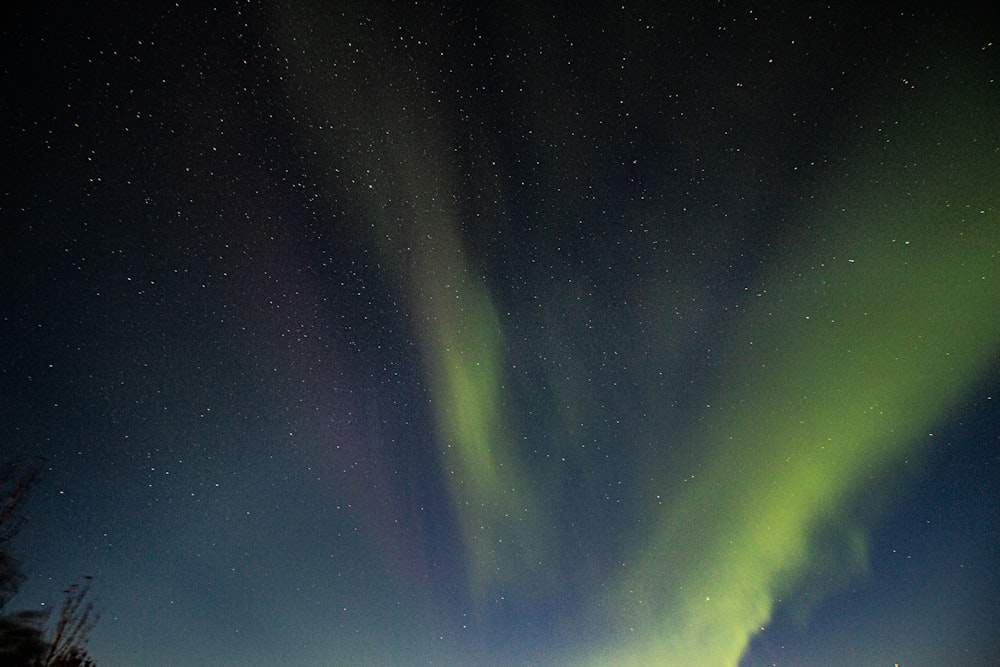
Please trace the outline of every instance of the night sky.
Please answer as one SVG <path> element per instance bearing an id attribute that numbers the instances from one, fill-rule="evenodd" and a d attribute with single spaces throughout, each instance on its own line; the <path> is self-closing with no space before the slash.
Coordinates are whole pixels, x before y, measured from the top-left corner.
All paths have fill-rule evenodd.
<path id="1" fill-rule="evenodd" d="M 977 667 L 1000 664 L 1000 40 L 997 10 L 920 9 L 925 3 L 629 3 L 550 3 L 150 2 L 15 2 L 3 19 L 0 358 L 0 452 L 3 460 L 44 458 L 43 474 L 24 508 L 28 522 L 11 546 L 30 577 L 11 607 L 53 608 L 67 585 L 91 575 L 99 619 L 88 648 L 100 667 L 373 665 L 762 667 L 766 666 Z"/>

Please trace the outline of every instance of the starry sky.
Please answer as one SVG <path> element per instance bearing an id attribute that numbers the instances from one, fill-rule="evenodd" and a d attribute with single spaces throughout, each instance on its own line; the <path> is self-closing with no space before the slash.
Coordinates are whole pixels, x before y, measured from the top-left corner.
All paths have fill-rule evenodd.
<path id="1" fill-rule="evenodd" d="M 30 576 L 12 606 L 51 609 L 67 585 L 90 575 L 100 618 L 88 648 L 101 667 L 254 665 L 641 666 L 695 667 L 1000 665 L 1000 286 L 1000 91 L 996 9 L 914 9 L 913 3 L 634 3 L 396 3 L 305 0 L 135 3 L 15 3 L 3 23 L 0 357 L 0 450 L 5 460 L 44 457 L 44 472 L 25 508 L 27 524 L 11 546 Z"/>

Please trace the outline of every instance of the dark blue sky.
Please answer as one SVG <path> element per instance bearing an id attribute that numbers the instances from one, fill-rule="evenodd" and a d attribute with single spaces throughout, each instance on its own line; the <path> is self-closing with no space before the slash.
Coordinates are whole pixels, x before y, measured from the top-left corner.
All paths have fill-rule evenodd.
<path id="1" fill-rule="evenodd" d="M 603 9 L 521 3 L 500 8 L 315 2 L 18 5 L 4 22 L 2 248 L 0 452 L 5 460 L 43 456 L 45 471 L 26 508 L 29 521 L 13 546 L 30 576 L 14 606 L 56 605 L 65 586 L 90 574 L 101 615 L 89 648 L 101 667 L 136 665 L 894 665 L 990 665 L 1000 658 L 993 628 L 1000 601 L 997 573 L 1000 308 L 1000 112 L 994 12 L 806 5 L 780 10 L 743 4 L 610 5 Z"/>

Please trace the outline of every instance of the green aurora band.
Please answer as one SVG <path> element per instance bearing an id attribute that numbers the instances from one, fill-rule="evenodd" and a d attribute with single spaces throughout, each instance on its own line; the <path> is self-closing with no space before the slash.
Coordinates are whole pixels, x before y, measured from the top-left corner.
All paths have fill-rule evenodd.
<path id="1" fill-rule="evenodd" d="M 459 241 L 454 215 L 446 212 L 423 221 L 419 215 L 414 228 L 425 247 L 417 252 L 408 276 L 412 290 L 410 298 L 416 306 L 420 341 L 427 362 L 431 392 L 437 420 L 442 473 L 451 494 L 453 508 L 460 523 L 466 552 L 470 591 L 479 604 L 494 590 L 515 585 L 529 572 L 544 564 L 540 534 L 542 513 L 531 484 L 516 456 L 502 401 L 501 332 L 499 319 L 483 282 L 469 266 Z"/>
<path id="2" fill-rule="evenodd" d="M 781 601 L 821 596 L 866 568 L 866 530 L 878 515 L 866 506 L 888 501 L 901 464 L 926 449 L 927 435 L 995 364 L 1000 338 L 1000 225 L 995 148 L 1000 142 L 994 102 L 941 94 L 942 103 L 905 114 L 900 122 L 859 142 L 864 146 L 802 214 L 803 235 L 763 279 L 761 295 L 751 297 L 733 331 L 720 384 L 688 445 L 698 455 L 694 479 L 659 489 L 666 501 L 627 566 L 594 584 L 591 616 L 613 629 L 566 665 L 734 666 Z M 471 599 L 483 606 L 501 589 L 531 590 L 543 584 L 554 559 L 542 506 L 546 491 L 520 458 L 505 406 L 518 404 L 505 394 L 503 329 L 484 280 L 465 250 L 454 192 L 460 180 L 449 162 L 450 145 L 443 128 L 411 111 L 433 106 L 418 83 L 392 74 L 389 53 L 332 87 L 304 74 L 299 103 L 310 118 L 331 118 L 341 129 L 336 142 L 317 137 L 351 174 L 382 262 L 401 286 L 427 367 L 442 472 L 461 531 Z M 336 34 L 310 44 L 309 30 L 295 28 L 323 20 L 309 16 L 288 19 L 304 53 L 327 53 L 329 62 L 348 61 Z"/>
<path id="3" fill-rule="evenodd" d="M 541 505 L 514 449 L 503 402 L 502 337 L 500 322 L 480 270 L 473 267 L 463 246 L 455 195 L 458 176 L 445 130 L 425 111 L 435 105 L 417 79 L 393 71 L 394 57 L 388 52 L 381 58 L 359 61 L 332 87 L 313 76 L 302 77 L 303 86 L 294 90 L 301 108 L 318 126 L 337 127 L 337 132 L 318 132 L 310 138 L 341 166 L 369 226 L 368 236 L 383 267 L 399 286 L 426 366 L 433 410 L 441 469 L 464 545 L 468 593 L 479 608 L 500 588 L 512 592 L 525 583 L 526 574 L 547 565 Z M 350 38 L 313 32 L 312 26 L 331 19 L 302 5 L 285 17 L 290 44 L 307 44 L 306 53 L 324 53 L 328 62 L 354 61 Z M 375 33 L 364 39 L 368 53 L 378 53 L 386 46 Z"/>
<path id="4" fill-rule="evenodd" d="M 754 634 L 767 624 L 779 599 L 820 596 L 866 567 L 865 527 L 895 488 L 885 473 L 922 453 L 930 432 L 991 369 L 1000 348 L 1000 178 L 995 152 L 1000 140 L 994 103 L 942 94 L 947 103 L 909 113 L 889 132 L 879 132 L 845 170 L 847 174 L 803 216 L 813 235 L 772 271 L 766 294 L 754 298 L 737 333 L 722 388 L 705 412 L 696 445 L 702 464 L 695 479 L 670 495 L 667 508 L 630 570 L 618 580 L 610 607 L 625 638 L 578 664 L 607 665 L 736 666 Z"/>
<path id="5" fill-rule="evenodd" d="M 484 602 L 491 592 L 516 586 L 530 571 L 544 565 L 541 510 L 525 471 L 516 457 L 502 401 L 502 343 L 500 322 L 482 277 L 471 266 L 463 250 L 449 185 L 454 182 L 444 161 L 434 161 L 446 150 L 432 128 L 404 128 L 397 125 L 393 132 L 393 169 L 381 163 L 367 172 L 376 185 L 369 209 L 377 233 L 380 252 L 387 265 L 400 279 L 426 363 L 436 421 L 441 468 L 462 533 L 470 593 L 477 602 Z M 438 148 L 424 152 L 427 143 Z"/>

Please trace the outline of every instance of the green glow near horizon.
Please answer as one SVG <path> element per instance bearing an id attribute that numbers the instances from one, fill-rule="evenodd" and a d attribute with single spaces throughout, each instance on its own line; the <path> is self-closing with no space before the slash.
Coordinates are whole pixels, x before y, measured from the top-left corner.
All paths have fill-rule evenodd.
<path id="1" fill-rule="evenodd" d="M 623 640 L 598 650 L 588 665 L 736 666 L 753 635 L 769 622 L 777 601 L 815 583 L 816 569 L 833 578 L 855 575 L 866 565 L 865 529 L 875 512 L 855 505 L 861 492 L 878 499 L 889 468 L 919 454 L 935 426 L 990 367 L 1000 349 L 1000 175 L 993 152 L 1000 141 L 995 118 L 969 102 L 960 114 L 939 109 L 906 118 L 887 146 L 881 143 L 854 165 L 857 176 L 841 180 L 804 220 L 817 238 L 805 240 L 771 272 L 765 295 L 753 299 L 736 334 L 722 388 L 705 410 L 695 445 L 702 452 L 694 479 L 672 494 L 658 525 L 605 604 L 619 620 Z"/>

